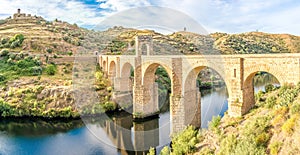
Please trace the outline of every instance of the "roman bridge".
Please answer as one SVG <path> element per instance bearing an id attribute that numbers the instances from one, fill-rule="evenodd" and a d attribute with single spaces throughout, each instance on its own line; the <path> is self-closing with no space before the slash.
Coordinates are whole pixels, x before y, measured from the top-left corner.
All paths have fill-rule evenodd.
<path id="1" fill-rule="evenodd" d="M 228 95 L 228 114 L 233 117 L 237 116 L 241 116 L 249 111 L 255 104 L 253 80 L 256 73 L 260 71 L 264 71 L 269 73 L 276 77 L 281 84 L 288 83 L 297 84 L 300 80 L 300 54 L 261 54 L 253 55 L 249 54 L 241 55 L 155 55 L 151 54 L 151 48 L 147 48 L 147 52 L 142 52 L 140 48 L 136 47 L 137 50 L 136 55 L 99 55 L 98 60 L 100 66 L 112 81 L 115 92 L 124 93 L 128 92 L 133 94 L 133 113 L 134 117 L 147 117 L 155 114 L 159 111 L 158 100 L 158 88 L 155 82 L 155 71 L 160 66 L 166 70 L 171 80 L 170 109 L 172 132 L 176 132 L 182 129 L 187 125 L 192 125 L 200 127 L 201 123 L 201 98 L 199 90 L 196 83 L 197 76 L 201 70 L 207 67 L 214 69 L 223 79 L 227 87 Z M 131 78 L 131 73 L 132 67 L 134 70 L 134 79 Z"/>

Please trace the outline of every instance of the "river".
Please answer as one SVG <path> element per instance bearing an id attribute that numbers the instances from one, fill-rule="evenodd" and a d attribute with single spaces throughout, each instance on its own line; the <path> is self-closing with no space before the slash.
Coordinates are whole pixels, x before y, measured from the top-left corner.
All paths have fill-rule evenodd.
<path id="1" fill-rule="evenodd" d="M 167 110 L 160 114 L 158 118 L 150 119 L 143 122 L 133 122 L 132 116 L 125 112 L 119 112 L 105 116 L 106 115 L 93 118 L 86 118 L 82 120 L 57 120 L 47 121 L 39 119 L 5 119 L 1 118 L 0 123 L 0 155 L 16 155 L 20 154 L 37 155 L 61 155 L 90 155 L 97 154 L 101 155 L 112 154 L 146 154 L 146 152 L 140 151 L 131 151 L 134 150 L 141 150 L 150 146 L 155 146 L 158 153 L 164 145 L 169 145 L 170 139 L 170 112 Z M 226 87 L 203 91 L 201 93 L 201 108 L 202 128 L 207 128 L 209 122 L 213 116 L 219 115 L 223 116 L 228 108 L 227 100 L 228 96 Z M 255 86 L 255 91 L 264 90 L 264 86 L 268 83 L 277 84 L 276 80 L 267 76 L 262 79 L 257 77 L 254 82 Z"/>

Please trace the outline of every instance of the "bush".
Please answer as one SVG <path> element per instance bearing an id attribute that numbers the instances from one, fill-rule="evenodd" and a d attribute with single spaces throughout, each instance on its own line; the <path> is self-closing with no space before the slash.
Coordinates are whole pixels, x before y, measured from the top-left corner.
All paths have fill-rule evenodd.
<path id="1" fill-rule="evenodd" d="M 281 142 L 275 142 L 271 144 L 270 145 L 270 154 L 273 155 L 277 155 L 280 150 L 283 143 Z"/>
<path id="2" fill-rule="evenodd" d="M 264 92 L 260 90 L 259 89 L 258 93 L 255 94 L 255 101 L 257 102 L 261 101 L 262 96 L 263 98 Z"/>
<path id="3" fill-rule="evenodd" d="M 298 103 L 294 103 L 291 108 L 290 111 L 292 115 L 295 114 L 297 114 L 298 113 L 299 115 L 300 111 L 300 104 Z"/>
<path id="4" fill-rule="evenodd" d="M 241 154 L 248 155 L 265 155 L 266 153 L 266 149 L 264 147 L 258 146 L 254 143 L 253 142 L 252 140 L 247 138 L 244 138 L 240 140 L 237 144 L 236 148 L 235 148 L 233 153 L 230 154 L 237 155 L 243 155 Z"/>
<path id="5" fill-rule="evenodd" d="M 210 123 L 209 124 L 209 129 L 213 131 L 218 133 L 219 132 L 219 128 L 218 128 L 220 124 L 221 120 L 221 117 L 219 116 L 213 116 L 213 117 Z"/>
<path id="6" fill-rule="evenodd" d="M 294 115 L 283 124 L 282 129 L 285 133 L 290 134 L 292 134 L 294 131 L 294 127 L 296 123 L 296 121 L 298 117 L 297 113 L 296 115 Z"/>
<path id="7" fill-rule="evenodd" d="M 166 146 L 161 150 L 160 155 L 170 155 L 170 150 L 168 146 Z"/>
<path id="8" fill-rule="evenodd" d="M 266 100 L 266 107 L 270 109 L 271 108 L 273 108 L 276 103 L 277 98 L 275 97 L 277 96 L 269 96 Z"/>
<path id="9" fill-rule="evenodd" d="M 35 67 L 31 67 L 30 70 L 31 75 L 38 76 L 36 75 L 41 75 L 42 73 L 42 69 L 43 71 L 42 67 L 38 66 L 33 66 Z"/>
<path id="10" fill-rule="evenodd" d="M 21 34 L 16 34 L 14 37 L 10 38 L 9 43 L 10 43 L 10 47 L 12 48 L 21 47 L 22 44 L 24 40 L 24 36 Z"/>
<path id="11" fill-rule="evenodd" d="M 47 53 L 51 54 L 53 50 L 51 48 L 47 48 L 46 51 Z"/>
<path id="12" fill-rule="evenodd" d="M 6 80 L 6 77 L 4 75 L 0 74 L 0 82 L 2 82 Z"/>
<path id="13" fill-rule="evenodd" d="M 267 93 L 272 91 L 276 89 L 275 88 L 273 84 L 268 84 L 265 86 L 265 90 Z"/>
<path id="14" fill-rule="evenodd" d="M 9 51 L 5 49 L 2 49 L 0 52 L 0 57 L 4 57 L 8 55 Z"/>
<path id="15" fill-rule="evenodd" d="M 172 139 L 172 153 L 177 154 L 184 154 L 191 153 L 195 151 L 195 146 L 198 142 L 198 137 L 197 139 L 198 133 L 198 131 L 192 126 L 188 126 L 186 129 L 181 132 L 176 136 L 173 138 Z"/>
<path id="16" fill-rule="evenodd" d="M 115 103 L 113 102 L 106 102 L 103 107 L 105 111 L 112 111 L 116 109 L 117 107 Z"/>
<path id="17" fill-rule="evenodd" d="M 221 140 L 220 151 L 219 153 L 222 154 L 231 154 L 233 153 L 235 148 L 236 148 L 237 143 L 238 143 L 236 135 L 230 134 Z"/>
<path id="18" fill-rule="evenodd" d="M 56 66 L 52 64 L 48 64 L 45 69 L 45 72 L 49 75 L 56 75 L 54 74 L 58 71 L 57 70 Z"/>
<path id="19" fill-rule="evenodd" d="M 149 155 L 155 155 L 156 153 L 154 148 L 152 147 L 148 150 L 150 151 L 146 154 Z"/>

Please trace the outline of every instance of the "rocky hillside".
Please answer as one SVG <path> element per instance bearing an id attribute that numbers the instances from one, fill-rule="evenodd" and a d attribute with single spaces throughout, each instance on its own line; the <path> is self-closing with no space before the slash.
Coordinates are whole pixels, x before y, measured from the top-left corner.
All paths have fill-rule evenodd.
<path id="1" fill-rule="evenodd" d="M 253 32 L 238 34 L 214 33 L 207 36 L 197 34 L 188 32 L 178 32 L 168 35 L 164 35 L 151 30 L 142 30 L 128 29 L 120 27 L 114 27 L 108 31 L 114 31 L 116 35 L 109 44 L 103 51 L 109 54 L 134 54 L 134 37 L 137 35 L 151 35 L 153 38 L 154 47 L 153 48 L 156 52 L 155 54 L 214 54 L 252 54 L 275 53 L 298 53 L 300 50 L 300 37 L 292 35 L 286 34 L 270 34 L 259 32 Z"/>
<path id="2" fill-rule="evenodd" d="M 287 34 L 269 34 L 261 32 L 252 32 L 248 33 L 237 34 L 215 33 L 210 35 L 215 39 L 214 46 L 223 53 L 226 54 L 251 54 L 272 53 L 299 53 L 300 49 L 300 37 L 298 36 L 291 35 Z"/>
<path id="3" fill-rule="evenodd" d="M 230 117 L 226 114 L 223 118 L 219 117 L 214 117 L 210 123 L 208 129 L 197 130 L 192 127 L 189 127 L 176 136 L 172 138 L 172 154 L 184 154 L 207 155 L 251 155 L 262 155 L 266 154 L 275 155 L 281 155 L 300 154 L 299 144 L 300 146 L 300 133 L 298 129 L 300 125 L 299 117 L 300 119 L 300 84 L 295 85 L 285 85 L 279 88 L 276 88 L 272 85 L 266 85 L 266 92 L 260 91 L 255 95 L 256 103 L 255 107 L 248 113 L 241 117 L 234 118 Z M 164 148 L 162 152 L 169 153 L 168 148 Z"/>

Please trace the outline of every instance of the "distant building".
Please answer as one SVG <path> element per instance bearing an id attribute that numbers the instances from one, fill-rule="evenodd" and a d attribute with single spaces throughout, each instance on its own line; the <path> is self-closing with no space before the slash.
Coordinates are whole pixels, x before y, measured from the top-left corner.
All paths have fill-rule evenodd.
<path id="1" fill-rule="evenodd" d="M 12 19 L 10 18 L 7 19 L 7 22 L 12 24 L 27 23 L 36 23 L 40 21 L 46 21 L 41 17 L 33 16 L 30 14 L 21 13 L 21 9 L 19 9 L 18 8 L 17 13 L 13 14 L 13 18 Z"/>

